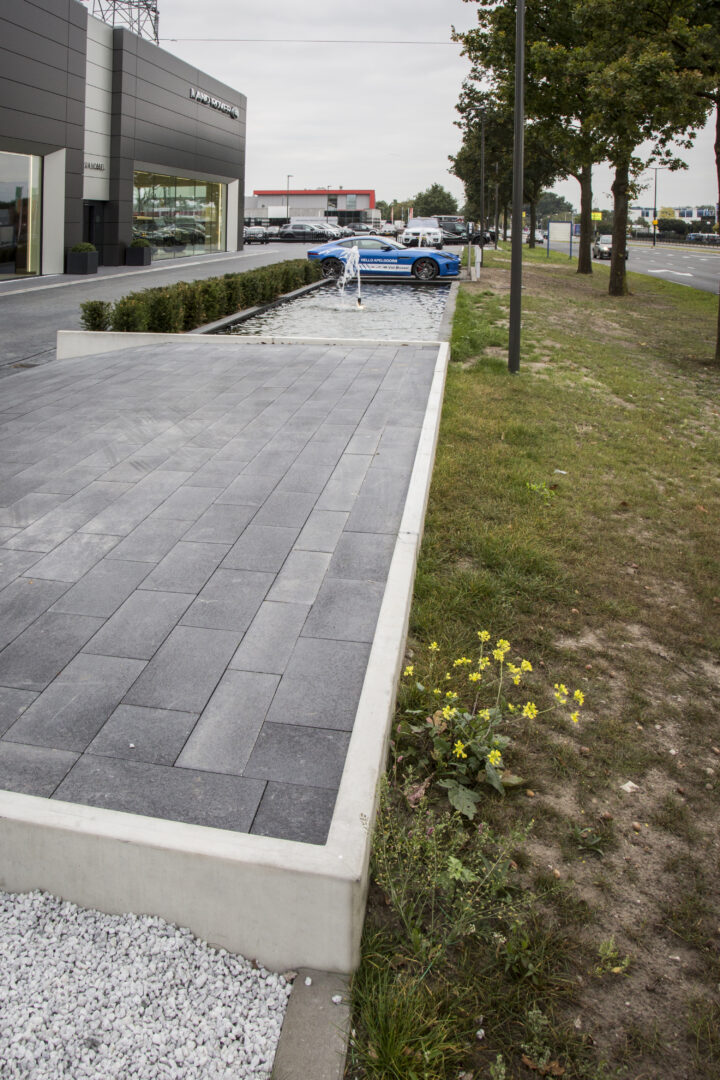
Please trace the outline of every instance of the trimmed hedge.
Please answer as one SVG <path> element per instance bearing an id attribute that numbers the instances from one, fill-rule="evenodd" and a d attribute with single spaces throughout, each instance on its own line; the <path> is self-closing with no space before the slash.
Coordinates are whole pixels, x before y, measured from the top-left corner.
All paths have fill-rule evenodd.
<path id="1" fill-rule="evenodd" d="M 306 260 L 292 260 L 240 273 L 228 273 L 222 277 L 179 283 L 164 287 L 147 289 L 127 295 L 114 303 L 98 301 L 87 301 L 81 304 L 81 324 L 84 330 L 106 330 L 130 332 L 179 332 L 188 331 L 259 304 L 269 303 L 283 294 L 321 279 L 320 264 Z"/>

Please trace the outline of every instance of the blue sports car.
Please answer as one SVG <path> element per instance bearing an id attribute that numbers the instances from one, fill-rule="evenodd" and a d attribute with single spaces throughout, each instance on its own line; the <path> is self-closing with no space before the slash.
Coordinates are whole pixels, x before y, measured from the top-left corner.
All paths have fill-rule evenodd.
<path id="1" fill-rule="evenodd" d="M 427 248 L 407 248 L 385 237 L 373 236 L 356 236 L 311 248 L 308 252 L 308 259 L 320 261 L 324 277 L 330 278 L 339 277 L 343 272 L 351 250 L 357 249 L 361 276 L 372 277 L 411 277 L 420 281 L 429 281 L 439 277 L 457 277 L 460 269 L 460 259 L 456 254 Z"/>

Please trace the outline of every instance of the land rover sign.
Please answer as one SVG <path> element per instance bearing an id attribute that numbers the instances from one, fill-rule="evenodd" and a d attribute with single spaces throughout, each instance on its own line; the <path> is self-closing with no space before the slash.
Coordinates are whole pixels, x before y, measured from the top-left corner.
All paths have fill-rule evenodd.
<path id="1" fill-rule="evenodd" d="M 201 90 L 190 86 L 190 98 L 202 104 L 224 113 L 234 119 L 239 119 L 239 109 L 235 106 L 230 105 Z"/>

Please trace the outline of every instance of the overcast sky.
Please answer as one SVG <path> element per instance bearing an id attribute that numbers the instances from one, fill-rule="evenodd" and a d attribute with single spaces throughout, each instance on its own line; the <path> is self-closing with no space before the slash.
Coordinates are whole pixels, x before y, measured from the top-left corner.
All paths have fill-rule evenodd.
<path id="1" fill-rule="evenodd" d="M 448 157 L 460 148 L 460 131 L 454 124 L 461 83 L 470 68 L 457 45 L 448 44 L 452 25 L 463 31 L 475 25 L 476 5 L 458 0 L 363 0 L 358 4 L 336 0 L 276 0 L 266 5 L 252 0 L 159 0 L 161 46 L 245 94 L 248 100 L 246 193 L 256 188 L 285 188 L 289 173 L 291 188 L 339 187 L 375 189 L 378 199 L 407 198 L 438 181 L 463 202 L 462 184 L 448 172 Z M 711 131 L 706 131 L 688 157 L 692 168 L 683 174 L 658 173 L 658 206 L 717 201 Z M 594 186 L 596 206 L 611 207 L 609 169 L 598 167 Z M 555 189 L 577 206 L 580 191 L 575 180 L 556 184 Z M 421 41 L 439 44 L 360 44 L 360 39 L 378 41 Z M 652 206 L 652 192 L 638 201 Z M 269 39 L 273 41 L 247 42 L 232 39 Z M 348 44 L 323 43 L 340 38 Z"/>

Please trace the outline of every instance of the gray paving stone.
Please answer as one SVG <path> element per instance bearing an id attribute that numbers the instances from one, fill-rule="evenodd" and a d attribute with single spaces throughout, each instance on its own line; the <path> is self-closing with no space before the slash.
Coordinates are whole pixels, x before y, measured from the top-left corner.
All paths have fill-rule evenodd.
<path id="1" fill-rule="evenodd" d="M 61 581 L 74 582 L 79 580 L 117 544 L 117 537 L 113 536 L 76 532 L 47 555 L 32 565 L 32 577 Z"/>
<path id="2" fill-rule="evenodd" d="M 56 790 L 53 797 L 60 800 L 170 820 L 236 831 L 248 832 L 266 785 L 261 781 L 228 775 L 85 754 Z"/>
<path id="3" fill-rule="evenodd" d="M 310 513 L 316 500 L 316 494 L 288 491 L 276 491 L 269 495 L 255 517 L 255 522 L 259 525 L 267 525 L 287 527 L 297 526 L 302 528 Z"/>
<path id="4" fill-rule="evenodd" d="M 124 536 L 129 533 L 154 510 L 164 502 L 172 492 L 182 485 L 190 477 L 191 473 L 179 471 L 156 471 L 136 483 L 132 489 L 83 526 L 84 532 Z"/>
<path id="5" fill-rule="evenodd" d="M 108 559 L 153 563 L 159 562 L 188 531 L 189 522 L 158 518 L 153 513 L 117 544 L 108 555 Z"/>
<path id="6" fill-rule="evenodd" d="M 273 581 L 273 575 L 269 573 L 221 568 L 215 572 L 182 618 L 181 624 L 185 625 L 243 632 L 248 628 Z"/>
<path id="7" fill-rule="evenodd" d="M 346 453 L 362 455 L 366 456 L 373 455 L 377 449 L 381 435 L 380 431 L 372 432 L 356 432 L 350 440 L 347 446 Z"/>
<path id="8" fill-rule="evenodd" d="M 306 604 L 279 603 L 267 601 L 262 604 L 229 665 L 231 669 L 282 674 L 286 667 L 311 607 Z"/>
<path id="9" fill-rule="evenodd" d="M 351 731 L 361 691 L 371 646 L 364 643 L 316 639 L 300 636 L 267 716 L 269 722 Z"/>
<path id="10" fill-rule="evenodd" d="M 359 494 L 372 461 L 370 456 L 345 454 L 341 459 L 316 503 L 316 510 L 351 511 Z"/>
<path id="11" fill-rule="evenodd" d="M 193 487 L 184 485 L 172 493 L 156 510 L 154 516 L 159 519 L 170 518 L 195 522 L 208 508 L 222 491 L 222 487 Z"/>
<path id="12" fill-rule="evenodd" d="M 7 541 L 17 535 L 22 531 L 21 529 L 7 526 L 0 526 L 0 545 L 7 546 Z"/>
<path id="13" fill-rule="evenodd" d="M 55 749 L 0 741 L 0 789 L 41 797 L 50 797 L 77 760 L 77 754 Z"/>
<path id="14" fill-rule="evenodd" d="M 198 543 L 187 543 L 181 540 L 176 545 L 143 581 L 142 588 L 146 589 L 173 592 L 199 593 L 213 572 L 229 551 L 229 545 Z"/>
<path id="15" fill-rule="evenodd" d="M 346 526 L 347 532 L 376 533 L 387 533 L 396 534 L 400 526 L 409 480 L 409 473 L 402 470 L 378 469 L 369 469 Z"/>
<path id="16" fill-rule="evenodd" d="M 169 635 L 125 699 L 123 703 L 201 713 L 242 638 L 239 633 L 212 629 L 178 626 Z"/>
<path id="17" fill-rule="evenodd" d="M 294 550 L 288 557 L 279 573 L 268 595 L 269 600 L 289 603 L 312 604 L 315 600 L 328 567 L 331 557 L 329 553 L 312 551 Z"/>
<path id="18" fill-rule="evenodd" d="M 319 494 L 323 489 L 333 471 L 333 465 L 299 464 L 293 464 L 278 485 L 277 492 L 287 491 Z"/>
<path id="19" fill-rule="evenodd" d="M 285 561 L 299 533 L 299 528 L 287 528 L 259 525 L 253 520 L 245 530 L 223 561 L 222 567 L 273 572 L 278 571 Z"/>
<path id="20" fill-rule="evenodd" d="M 198 719 L 198 714 L 161 709 L 154 709 L 120 704 L 112 714 L 88 747 L 87 753 L 167 765 L 173 765 Z"/>
<path id="21" fill-rule="evenodd" d="M 295 544 L 295 549 L 315 551 L 333 552 L 341 536 L 348 517 L 347 512 L 341 512 L 313 510 Z"/>
<path id="22" fill-rule="evenodd" d="M 348 438 L 333 436 L 328 436 L 324 438 L 318 433 L 307 445 L 298 456 L 296 463 L 300 466 L 314 465 L 319 466 L 336 466 L 344 453 Z"/>
<path id="23" fill-rule="evenodd" d="M 256 476 L 243 472 L 233 481 L 217 499 L 217 503 L 227 503 L 247 505 L 258 507 L 262 506 L 265 500 L 275 487 L 280 477 L 274 476 Z"/>
<path id="24" fill-rule="evenodd" d="M 96 631 L 102 623 L 101 619 L 84 616 L 46 612 L 0 653 L 0 686 L 42 691 L 60 672 Z"/>
<path id="25" fill-rule="evenodd" d="M 54 603 L 68 588 L 68 583 L 21 577 L 15 580 L 0 592 L 0 650 L 6 646 Z"/>
<path id="26" fill-rule="evenodd" d="M 0 547 L 0 588 L 4 588 L 8 584 L 12 582 L 28 568 L 39 561 L 40 557 L 39 552 L 18 551 Z"/>
<path id="27" fill-rule="evenodd" d="M 193 473 L 187 482 L 187 486 L 200 486 L 219 487 L 224 489 L 234 481 L 242 470 L 249 463 L 250 457 L 245 457 L 237 460 L 220 460 L 213 458 Z"/>
<path id="28" fill-rule="evenodd" d="M 144 668 L 145 661 L 82 654 L 76 656 L 37 698 L 6 733 L 5 740 L 78 752 L 82 752 L 97 733 Z"/>
<path id="29" fill-rule="evenodd" d="M 256 513 L 256 508 L 250 506 L 230 504 L 216 504 L 209 508 L 196 522 L 185 535 L 184 540 L 195 542 L 208 542 L 230 544 L 234 544 L 238 539 L 247 525 Z"/>
<path id="30" fill-rule="evenodd" d="M 372 642 L 385 588 L 384 583 L 366 580 L 354 581 L 342 578 L 324 580 L 303 631 L 303 636 L 339 640 Z"/>
<path id="31" fill-rule="evenodd" d="M 0 509 L 0 525 L 18 528 L 25 528 L 60 504 L 68 497 L 64 494 L 31 492 L 16 500 Z M 9 485 L 3 485 L 3 489 L 6 493 Z"/>
<path id="32" fill-rule="evenodd" d="M 278 675 L 241 671 L 226 671 L 176 762 L 179 767 L 207 770 L 213 772 L 241 775 L 251 754 L 279 680 Z"/>
<path id="33" fill-rule="evenodd" d="M 80 491 L 98 478 L 104 470 L 100 467 L 90 468 L 78 465 L 52 476 L 47 475 L 36 487 L 37 492 L 44 492 L 71 495 Z"/>
<path id="34" fill-rule="evenodd" d="M 69 537 L 88 520 L 127 491 L 128 485 L 93 482 L 21 531 L 7 546 L 43 552 L 48 552 Z"/>
<path id="35" fill-rule="evenodd" d="M 339 785 L 350 736 L 348 732 L 266 722 L 260 732 L 245 770 L 244 776 L 280 783 L 331 789 L 334 793 Z"/>
<path id="36" fill-rule="evenodd" d="M 78 582 L 74 585 L 56 602 L 51 610 L 77 614 L 90 615 L 108 618 L 128 598 L 148 573 L 150 568 L 147 564 L 104 559 L 97 564 Z"/>
<path id="37" fill-rule="evenodd" d="M 187 445 L 177 450 L 163 462 L 163 469 L 171 471 L 187 471 L 193 473 L 207 463 L 213 452 L 211 449 Z"/>
<path id="38" fill-rule="evenodd" d="M 395 535 L 345 532 L 340 538 L 335 548 L 327 574 L 327 578 L 345 578 L 353 580 L 365 580 L 385 583 L 395 549 L 396 539 Z"/>
<path id="39" fill-rule="evenodd" d="M 188 594 L 138 590 L 131 595 L 86 645 L 83 652 L 149 660 L 160 647 L 192 601 L 192 596 Z"/>
<path id="40" fill-rule="evenodd" d="M 304 786 L 282 783 L 268 782 L 250 831 L 253 834 L 312 844 L 324 844 L 327 840 L 336 798 L 336 789 Z"/>
<path id="41" fill-rule="evenodd" d="M 35 699 L 38 695 L 33 692 L 4 687 L 0 687 L 0 738 Z"/>
<path id="42" fill-rule="evenodd" d="M 246 467 L 243 475 L 254 476 L 262 476 L 279 480 L 291 466 L 297 455 L 296 451 L 292 450 L 280 451 L 273 447 L 265 448 L 257 454 Z"/>

